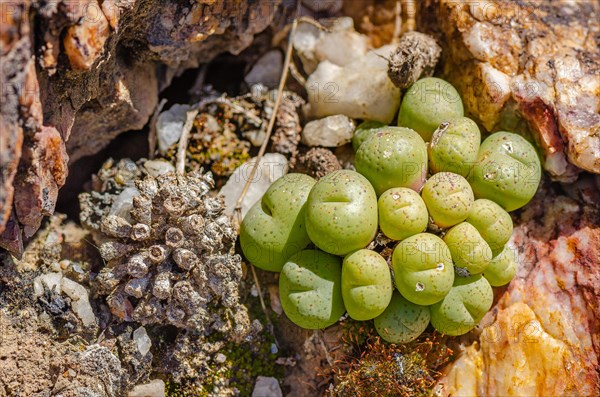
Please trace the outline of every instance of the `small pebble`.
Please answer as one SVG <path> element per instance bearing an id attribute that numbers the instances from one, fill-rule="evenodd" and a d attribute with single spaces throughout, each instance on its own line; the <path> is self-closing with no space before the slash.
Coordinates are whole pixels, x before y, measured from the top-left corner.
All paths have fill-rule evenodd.
<path id="1" fill-rule="evenodd" d="M 136 386 L 129 392 L 128 397 L 165 397 L 165 383 L 159 379 L 155 379 L 146 384 L 138 385 Z"/>
<path id="2" fill-rule="evenodd" d="M 133 333 L 132 338 L 136 342 L 138 351 L 144 356 L 149 352 L 152 344 L 150 339 L 144 327 L 143 326 L 136 329 Z"/>
<path id="3" fill-rule="evenodd" d="M 227 358 L 224 354 L 220 353 L 219 352 L 215 358 L 215 361 L 218 363 L 222 364 L 223 363 L 227 360 Z"/>
<path id="4" fill-rule="evenodd" d="M 355 124 L 351 119 L 344 115 L 336 115 L 317 120 L 307 123 L 302 132 L 302 143 L 308 146 L 313 146 L 336 147 L 349 143 L 352 139 L 355 128 Z"/>
<path id="5" fill-rule="evenodd" d="M 252 397 L 282 397 L 282 392 L 279 383 L 277 379 L 273 377 L 268 377 L 258 376 L 255 385 L 254 389 L 252 393 Z"/>

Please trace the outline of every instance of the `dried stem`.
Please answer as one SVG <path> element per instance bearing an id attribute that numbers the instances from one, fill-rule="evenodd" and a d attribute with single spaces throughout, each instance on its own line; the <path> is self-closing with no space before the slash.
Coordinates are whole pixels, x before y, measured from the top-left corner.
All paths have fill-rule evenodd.
<path id="1" fill-rule="evenodd" d="M 306 80 L 299 71 L 297 67 L 294 62 L 290 62 L 290 73 L 293 78 L 299 83 L 303 86 L 305 86 L 307 82 Z"/>
<path id="2" fill-rule="evenodd" d="M 254 266 L 250 263 L 250 268 L 252 273 L 254 282 L 257 289 L 258 295 L 262 310 L 265 314 L 268 323 L 269 331 L 272 335 L 275 343 L 278 348 L 279 346 L 277 339 L 274 333 L 274 328 L 269 315 L 268 310 L 265 303 L 263 298 L 262 289 L 255 270 Z"/>
<path id="3" fill-rule="evenodd" d="M 303 16 L 297 19 L 298 22 L 302 22 L 310 24 L 327 33 L 331 33 L 331 30 L 314 19 L 310 17 L 306 16 Z M 291 37 L 290 35 L 290 42 L 292 42 Z"/>
<path id="4" fill-rule="evenodd" d="M 292 24 L 289 39 L 284 65 L 278 88 L 276 99 L 266 132 L 265 138 L 261 146 L 255 162 L 251 169 L 250 174 L 238 199 L 234 210 L 237 216 L 238 225 L 241 224 L 241 209 L 243 201 L 253 180 L 260 162 L 265 152 L 269 142 L 276 119 L 278 111 L 283 95 L 283 91 L 286 83 L 291 61 L 293 48 L 293 38 L 298 25 L 298 19 L 295 19 Z"/>
<path id="5" fill-rule="evenodd" d="M 322 335 L 324 335 L 324 333 L 323 332 L 319 330 L 315 330 L 315 335 L 317 338 L 321 347 L 323 350 L 327 361 L 330 366 L 333 366 L 334 363 L 330 355 L 326 345 L 323 339 Z"/>
<path id="6" fill-rule="evenodd" d="M 156 125 L 158 117 L 163 108 L 167 101 L 164 97 L 159 103 L 156 108 L 153 114 L 152 118 L 150 122 L 150 129 L 148 138 L 149 148 L 149 156 L 148 154 L 149 159 L 153 159 L 155 154 L 157 139 L 157 129 Z"/>
<path id="7" fill-rule="evenodd" d="M 241 211 L 242 203 L 254 178 L 261 159 L 266 151 L 275 123 L 279 107 L 283 96 L 283 92 L 287 79 L 292 57 L 293 47 L 293 38 L 298 25 L 298 19 L 294 19 L 290 32 L 286 54 L 282 72 L 280 79 L 276 98 L 269 123 L 266 130 L 266 134 L 248 178 L 238 199 L 234 210 L 236 214 L 238 227 L 242 223 Z M 275 336 L 273 325 L 270 319 L 269 313 L 262 297 L 262 290 L 254 267 L 250 262 L 250 266 L 255 284 L 256 285 L 262 309 L 265 314 L 269 329 L 277 345 L 277 340 Z"/>
<path id="8" fill-rule="evenodd" d="M 211 102 L 218 103 L 227 105 L 235 111 L 244 115 L 247 119 L 252 120 L 259 127 L 264 121 L 259 117 L 245 109 L 241 106 L 231 101 L 225 97 L 218 97 Z"/>
<path id="9" fill-rule="evenodd" d="M 193 123 L 199 111 L 198 109 L 187 111 L 186 123 L 185 122 L 181 136 L 178 143 L 177 159 L 176 166 L 177 173 L 181 175 L 185 175 L 185 167 L 187 147 L 190 133 L 193 126 Z"/>

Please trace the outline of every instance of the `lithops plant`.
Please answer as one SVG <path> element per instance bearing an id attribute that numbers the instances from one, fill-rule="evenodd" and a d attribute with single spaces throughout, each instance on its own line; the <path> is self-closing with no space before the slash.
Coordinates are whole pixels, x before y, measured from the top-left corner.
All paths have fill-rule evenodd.
<path id="1" fill-rule="evenodd" d="M 241 340 L 251 331 L 247 310 L 240 302 L 238 288 L 242 275 L 241 258 L 233 252 L 236 234 L 223 210 L 222 200 L 208 195 L 214 184 L 210 173 L 193 172 L 184 176 L 169 172 L 156 176 L 149 175 L 144 167 L 137 165 L 137 171 L 129 170 L 133 177 L 121 185 L 115 178 L 123 173 L 118 170 L 101 183 L 95 184 L 99 191 L 81 194 L 82 223 L 91 229 L 106 265 L 99 272 L 94 284 L 96 294 L 104 296 L 113 315 L 123 321 L 135 321 L 144 324 L 168 324 L 206 334 L 214 330 L 230 334 L 234 340 Z M 111 174 L 103 170 L 101 176 Z M 105 168 L 112 168 L 110 162 Z"/>
<path id="2" fill-rule="evenodd" d="M 481 143 L 477 162 L 470 174 L 470 181 L 476 198 L 484 198 L 495 201 L 507 211 L 512 211 L 522 207 L 530 201 L 536 193 L 541 177 L 541 165 L 534 147 L 520 135 L 508 132 L 498 132 L 491 135 Z"/>
<path id="3" fill-rule="evenodd" d="M 494 257 L 488 266 L 484 271 L 483 275 L 494 288 L 508 284 L 513 279 L 516 274 L 517 268 L 517 259 L 515 251 L 507 244 L 501 252 L 501 253 Z"/>
<path id="4" fill-rule="evenodd" d="M 473 192 L 467 180 L 460 175 L 448 172 L 442 172 L 433 175 L 428 179 L 423 188 L 421 194 L 434 224 L 442 228 L 447 228 L 457 224 L 465 220 L 471 212 L 474 200 Z"/>
<path id="5" fill-rule="evenodd" d="M 491 307 L 493 300 L 493 291 L 488 281 L 481 275 L 473 275 L 468 277 L 457 277 L 452 288 L 442 301 L 435 304 L 430 307 L 431 320 L 432 325 L 440 332 L 447 335 L 456 336 L 464 334 L 468 332 L 476 326 Z"/>
<path id="6" fill-rule="evenodd" d="M 306 228 L 311 241 L 319 248 L 324 251 L 336 255 L 345 255 L 350 252 L 364 247 L 374 238 L 377 231 L 377 197 L 369 181 L 359 174 L 350 170 L 340 170 L 329 174 L 322 178 L 315 184 L 308 197 L 306 212 Z"/>
<path id="7" fill-rule="evenodd" d="M 453 86 L 447 82 L 438 78 L 429 77 L 418 80 L 410 87 L 405 94 L 402 100 L 398 117 L 398 125 L 412 129 L 419 133 L 425 141 L 430 141 L 433 133 L 439 126 L 442 122 L 446 122 L 463 116 L 464 112 L 462 101 L 459 94 Z"/>
<path id="8" fill-rule="evenodd" d="M 442 122 L 433 134 L 431 141 L 428 146 L 429 162 L 429 166 L 432 173 L 445 172 L 452 172 L 460 175 L 466 178 L 477 160 L 481 139 L 479 128 L 475 122 L 470 119 L 465 117 L 461 117 L 447 122 Z"/>
<path id="9" fill-rule="evenodd" d="M 429 233 L 420 233 L 401 241 L 394 250 L 392 260 L 396 286 L 402 295 L 411 302 L 421 305 L 430 305 L 443 299 L 452 286 L 454 279 L 454 270 L 450 252 L 444 241 L 437 236 Z"/>
<path id="10" fill-rule="evenodd" d="M 303 250 L 289 258 L 284 265 L 280 275 L 279 284 L 279 290 L 282 308 L 289 319 L 300 327 L 308 329 L 318 329 L 327 327 L 337 322 L 345 312 L 341 289 L 341 258 L 318 250 Z"/>
<path id="11" fill-rule="evenodd" d="M 349 316 L 355 320 L 363 321 L 372 319 L 378 316 L 383 312 L 390 302 L 393 289 L 391 275 L 386 260 L 379 254 L 371 250 L 366 249 L 362 249 L 347 255 L 343 260 L 341 280 L 343 301 Z"/>
<path id="12" fill-rule="evenodd" d="M 385 124 L 378 121 L 373 121 L 369 120 L 361 123 L 356 129 L 353 136 L 352 140 L 352 144 L 354 151 L 357 151 L 361 144 L 369 137 L 380 128 L 385 127 Z"/>
<path id="13" fill-rule="evenodd" d="M 360 145 L 355 158 L 355 169 L 370 181 L 378 195 L 391 188 L 398 187 L 407 187 L 419 192 L 425 181 L 427 170 L 427 149 L 424 141 L 416 132 L 408 128 L 396 127 L 383 127 L 375 132 Z"/>
<path id="14" fill-rule="evenodd" d="M 388 342 L 393 343 L 407 343 L 414 340 L 425 331 L 430 321 L 430 316 L 429 307 L 418 305 L 407 300 L 397 291 L 395 291 L 389 305 L 382 314 L 374 319 L 374 325 L 379 335 Z"/>
<path id="15" fill-rule="evenodd" d="M 389 238 L 395 240 L 402 240 L 408 237 L 424 231 L 428 225 L 429 217 L 426 205 L 418 193 L 411 189 L 407 188 L 393 188 L 386 191 L 380 196 L 378 201 L 379 219 L 379 224 L 382 232 Z"/>
<path id="16" fill-rule="evenodd" d="M 485 199 L 479 199 L 474 201 L 473 207 L 466 221 L 473 225 L 491 248 L 494 255 L 499 254 L 511 237 L 513 230 L 513 224 L 510 215 L 501 207 L 493 201 Z"/>
<path id="17" fill-rule="evenodd" d="M 248 212 L 244 218 L 240 228 L 240 244 L 245 257 L 254 265 L 265 270 L 274 271 L 280 271 L 287 259 L 294 254 L 305 248 L 310 242 L 305 225 L 305 205 L 310 191 L 315 183 L 314 179 L 307 175 L 292 173 L 286 175 L 274 182 L 263 196 Z"/>
<path id="18" fill-rule="evenodd" d="M 467 222 L 462 222 L 448 230 L 442 239 L 447 244 L 452 256 L 455 265 L 466 270 L 471 274 L 475 274 L 483 272 L 489 264 L 492 259 L 492 250 L 474 226 Z"/>

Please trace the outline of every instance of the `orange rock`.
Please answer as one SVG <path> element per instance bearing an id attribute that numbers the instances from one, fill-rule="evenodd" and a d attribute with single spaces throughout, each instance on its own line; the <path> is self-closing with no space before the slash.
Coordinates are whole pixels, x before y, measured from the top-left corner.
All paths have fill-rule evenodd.
<path id="1" fill-rule="evenodd" d="M 91 1 L 85 8 L 81 22 L 68 28 L 64 41 L 65 50 L 71 65 L 75 69 L 88 70 L 101 55 L 104 51 L 104 45 L 110 33 L 110 25 L 99 4 L 95 1 Z"/>

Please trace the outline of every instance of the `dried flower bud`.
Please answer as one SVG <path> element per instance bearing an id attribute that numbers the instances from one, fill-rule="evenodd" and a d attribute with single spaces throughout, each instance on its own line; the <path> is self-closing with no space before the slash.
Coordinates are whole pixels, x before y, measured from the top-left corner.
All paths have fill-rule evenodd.
<path id="1" fill-rule="evenodd" d="M 180 268 L 185 270 L 189 270 L 197 265 L 199 261 L 197 256 L 191 251 L 183 248 L 179 248 L 174 251 L 173 255 L 173 259 Z"/>
<path id="2" fill-rule="evenodd" d="M 119 238 L 123 238 L 129 236 L 131 229 L 131 224 L 124 219 L 115 215 L 108 215 L 102 219 L 101 224 L 101 231 L 105 234 L 112 237 Z"/>
<path id="3" fill-rule="evenodd" d="M 184 242 L 184 236 L 183 232 L 179 229 L 175 227 L 171 227 L 166 231 L 165 236 L 165 243 L 169 246 L 175 248 L 181 246 Z"/>
<path id="4" fill-rule="evenodd" d="M 136 181 L 136 186 L 139 191 L 146 196 L 153 198 L 158 192 L 158 185 L 156 179 L 149 177 L 144 178 L 146 179 Z"/>
<path id="5" fill-rule="evenodd" d="M 170 297 L 171 293 L 171 273 L 167 272 L 163 272 L 165 273 L 160 273 L 155 277 L 152 292 L 154 296 L 160 299 L 166 299 Z"/>
<path id="6" fill-rule="evenodd" d="M 108 294 L 116 288 L 119 284 L 121 279 L 120 275 L 115 274 L 114 269 L 106 267 L 101 269 L 96 277 L 96 281 L 101 288 L 101 292 Z"/>
<path id="7" fill-rule="evenodd" d="M 148 197 L 144 196 L 137 196 L 133 198 L 133 208 L 131 211 L 131 215 L 137 222 L 149 225 L 151 224 L 152 212 L 152 202 Z"/>
<path id="8" fill-rule="evenodd" d="M 151 262 L 155 264 L 159 264 L 166 261 L 170 252 L 170 250 L 167 246 L 163 245 L 153 245 L 148 248 L 148 256 Z"/>
<path id="9" fill-rule="evenodd" d="M 185 200 L 181 197 L 177 195 L 170 195 L 164 200 L 163 204 L 164 210 L 172 216 L 176 217 L 180 216 L 186 209 L 186 205 Z"/>
<path id="10" fill-rule="evenodd" d="M 128 274 L 135 278 L 139 278 L 143 277 L 148 273 L 149 265 L 147 256 L 141 254 L 137 254 L 130 257 L 128 262 L 127 267 Z"/>
<path id="11" fill-rule="evenodd" d="M 151 235 L 151 228 L 147 224 L 141 223 L 137 223 L 131 228 L 131 232 L 130 236 L 133 240 L 138 241 L 143 241 L 149 239 Z"/>
<path id="12" fill-rule="evenodd" d="M 189 313 L 193 313 L 196 307 L 198 307 L 206 302 L 194 288 L 190 282 L 186 281 L 178 281 L 173 288 L 172 297 Z"/>
<path id="13" fill-rule="evenodd" d="M 105 261 L 111 261 L 115 259 L 120 258 L 130 253 L 135 247 L 115 241 L 110 240 L 101 244 L 99 249 L 102 257 Z"/>
<path id="14" fill-rule="evenodd" d="M 205 224 L 204 218 L 199 214 L 193 214 L 182 218 L 179 220 L 179 224 L 183 231 L 187 234 L 195 235 L 199 235 L 203 233 Z"/>
<path id="15" fill-rule="evenodd" d="M 149 299 L 145 299 L 139 302 L 134 311 L 133 316 L 134 320 L 144 323 L 151 323 L 162 320 L 165 314 L 164 308 L 158 299 L 154 297 L 150 297 Z"/>

